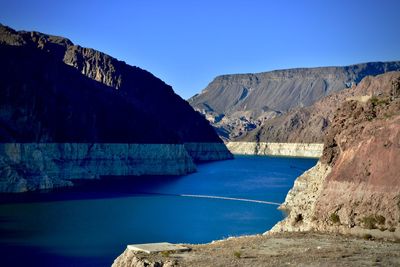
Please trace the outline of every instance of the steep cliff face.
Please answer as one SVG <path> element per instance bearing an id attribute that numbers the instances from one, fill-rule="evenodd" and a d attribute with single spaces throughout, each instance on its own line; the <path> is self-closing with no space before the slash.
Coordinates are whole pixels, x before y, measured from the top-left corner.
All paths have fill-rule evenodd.
<path id="1" fill-rule="evenodd" d="M 253 74 L 224 75 L 216 78 L 199 94 L 189 99 L 189 103 L 197 110 L 204 114 L 217 130 L 221 137 L 232 141 L 253 130 L 265 124 L 266 129 L 271 126 L 282 124 L 279 122 L 268 124 L 271 119 L 279 117 L 294 109 L 309 106 L 327 95 L 349 88 L 358 83 L 367 75 L 378 75 L 389 71 L 400 70 L 400 62 L 374 62 L 372 63 L 360 64 L 344 67 L 332 67 L 292 69 Z M 284 123 L 288 123 L 287 127 L 294 128 L 309 115 L 306 109 L 288 118 L 283 118 Z M 265 142 L 293 142 L 280 136 L 278 131 L 266 138 L 261 139 Z M 326 128 L 326 122 L 321 120 L 319 127 Z M 308 139 L 300 142 L 315 142 L 319 140 Z M 246 141 L 256 141 L 256 136 L 252 136 L 253 140 L 248 137 Z M 281 132 L 284 136 L 286 132 Z"/>
<path id="2" fill-rule="evenodd" d="M 171 87 L 150 73 L 137 67 L 133 67 L 125 63 L 93 49 L 85 48 L 75 45 L 68 39 L 61 37 L 48 35 L 36 32 L 17 32 L 5 26 L 0 26 L 0 44 L 5 47 L 10 46 L 30 50 L 28 53 L 42 53 L 38 58 L 45 56 L 58 64 L 63 63 L 77 70 L 83 77 L 87 77 L 115 90 L 111 90 L 113 95 L 117 95 L 148 117 L 153 117 L 164 132 L 172 131 L 181 142 L 218 142 L 222 142 L 218 137 L 205 119 L 191 108 L 189 104 L 174 93 Z M 12 58 L 20 51 L 8 51 L 10 60 L 16 64 L 20 63 Z M 29 73 L 33 73 L 35 64 L 41 62 L 37 58 L 32 64 Z M 60 77 L 67 68 L 63 67 L 59 72 Z M 21 80 L 25 76 L 17 70 L 13 73 L 19 73 Z M 54 75 L 49 68 L 47 75 Z M 9 65 L 3 64 L 6 69 Z"/>
<path id="3" fill-rule="evenodd" d="M 344 102 L 334 115 L 332 123 L 325 140 L 323 155 L 318 165 L 297 179 L 293 188 L 289 193 L 282 208 L 290 210 L 289 216 L 283 221 L 277 224 L 271 231 L 289 231 L 306 230 L 333 231 L 358 234 L 363 233 L 370 233 L 374 235 L 387 237 L 400 236 L 400 148 L 400 73 L 395 74 L 386 74 L 381 77 L 373 78 L 368 82 L 369 86 L 378 86 L 384 92 L 378 96 L 374 95 L 367 100 L 363 98 L 352 99 Z"/>
<path id="4" fill-rule="evenodd" d="M 68 39 L 34 32 L 17 32 L 5 26 L 0 26 L 0 56 L 2 60 L 0 67 L 0 143 L 8 148 L 14 144 L 22 151 L 31 151 L 34 146 L 34 153 L 21 153 L 19 161 L 14 161 L 13 156 L 7 153 L 8 149 L 1 149 L 0 158 L 4 170 L 0 178 L 0 191 L 24 191 L 72 184 L 63 180 L 77 177 L 70 177 L 64 173 L 76 173 L 85 177 L 98 177 L 102 175 L 183 174 L 195 171 L 193 161 L 226 159 L 232 156 L 207 121 L 191 108 L 189 104 L 173 93 L 173 89 L 148 72 L 128 65 L 98 51 L 73 45 Z M 100 159 L 93 148 L 98 148 L 111 154 Z M 72 146 L 77 156 L 61 155 L 69 151 L 61 147 Z M 189 150 L 185 149 L 184 143 L 201 143 L 196 146 L 191 145 Z M 46 159 L 44 164 L 41 160 L 33 159 L 34 154 Z M 130 149 L 136 144 L 140 144 L 140 149 Z M 85 163 L 98 161 L 100 165 Z M 148 144 L 159 144 L 150 149 Z M 116 144 L 127 144 L 128 148 Z M 83 151 L 92 151 L 93 153 L 80 153 Z"/>

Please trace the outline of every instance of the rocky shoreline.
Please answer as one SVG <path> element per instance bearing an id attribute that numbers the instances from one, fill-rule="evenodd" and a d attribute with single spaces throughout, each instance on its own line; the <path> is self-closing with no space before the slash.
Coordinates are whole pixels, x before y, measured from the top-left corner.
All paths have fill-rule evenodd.
<path id="1" fill-rule="evenodd" d="M 0 182 L 0 192 L 22 192 L 68 186 L 73 186 L 73 179 L 98 179 L 103 176 L 152 175 L 183 175 L 197 171 L 195 162 L 211 160 L 220 160 L 233 158 L 223 143 L 157 144 L 127 144 L 105 143 L 0 143 L 0 174 L 2 178 Z"/>
<path id="2" fill-rule="evenodd" d="M 229 151 L 234 154 L 243 155 L 262 155 L 277 156 L 298 157 L 302 157 L 317 158 L 321 157 L 323 148 L 323 144 L 315 143 L 279 143 L 257 142 L 227 142 L 226 145 Z"/>
<path id="3" fill-rule="evenodd" d="M 0 55 L 2 62 L 0 69 L 0 192 L 24 192 L 72 185 L 74 179 L 96 179 L 103 176 L 146 175 L 183 175 L 196 171 L 194 162 L 229 159 L 233 157 L 206 119 L 192 109 L 188 103 L 176 94 L 171 87 L 149 72 L 138 67 L 129 65 L 100 51 L 76 45 L 67 38 L 36 32 L 18 31 L 0 24 Z"/>

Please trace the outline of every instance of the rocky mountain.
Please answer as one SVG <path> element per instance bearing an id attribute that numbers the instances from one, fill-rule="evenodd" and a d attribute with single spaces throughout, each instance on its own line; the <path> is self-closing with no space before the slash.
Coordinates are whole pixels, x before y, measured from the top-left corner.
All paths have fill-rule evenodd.
<path id="1" fill-rule="evenodd" d="M 86 178 L 97 178 L 102 175 L 182 174 L 196 170 L 193 161 L 226 159 L 232 157 L 207 120 L 191 108 L 189 104 L 173 92 L 172 88 L 150 73 L 137 67 L 132 67 L 105 54 L 95 50 L 74 45 L 69 39 L 35 32 L 18 32 L 6 26 L 0 26 L 0 55 L 2 59 L 0 66 L 0 191 L 24 191 L 69 184 L 63 179 Z"/>
<path id="2" fill-rule="evenodd" d="M 13 60 L 14 55 L 18 56 L 18 49 L 25 50 L 25 54 L 37 54 L 30 56 L 37 57 L 26 61 L 32 64 L 26 68 L 32 68 L 30 72 L 18 72 L 17 65 L 13 73 L 21 75 L 23 73 L 32 74 L 37 64 L 41 64 L 50 71 L 52 70 L 46 62 L 41 62 L 40 57 L 44 60 L 52 61 L 56 64 L 64 63 L 58 74 L 63 77 L 65 72 L 73 73 L 80 78 L 66 79 L 78 83 L 85 79 L 98 82 L 96 86 L 104 85 L 111 89 L 112 97 L 122 99 L 130 105 L 149 117 L 154 117 L 159 127 L 165 129 L 160 133 L 152 132 L 159 135 L 169 131 L 175 133 L 176 141 L 187 142 L 221 142 L 212 129 L 208 126 L 208 122 L 197 113 L 193 111 L 189 104 L 173 92 L 172 88 L 150 73 L 137 67 L 133 67 L 125 63 L 93 49 L 81 47 L 62 37 L 48 35 L 36 32 L 17 32 L 3 25 L 0 29 L 0 42 L 5 49 L 15 49 L 13 54 L 10 50 L 9 61 Z M 119 105 L 115 105 L 107 110 L 117 109 Z M 51 79 L 56 80 L 50 73 L 46 75 Z M 158 119 L 161 115 L 169 120 Z M 149 125 L 144 124 L 143 130 Z M 72 84 L 67 87 L 77 87 Z M 111 96 L 105 96 L 106 100 Z M 124 116 L 123 120 L 130 116 Z M 23 57 L 19 56 L 18 61 Z M 142 117 L 141 114 L 135 117 Z M 19 63 L 15 59 L 15 64 Z M 9 67 L 4 64 L 4 68 Z M 113 116 L 117 121 L 117 116 Z"/>
<path id="3" fill-rule="evenodd" d="M 398 72 L 388 72 L 388 75 L 369 76 L 365 77 L 358 85 L 351 88 L 333 93 L 321 99 L 311 106 L 294 109 L 281 116 L 265 121 L 262 125 L 238 138 L 235 140 L 241 142 L 278 142 L 301 143 L 323 143 L 324 137 L 328 130 L 336 110 L 342 103 L 348 99 L 357 99 L 361 101 L 366 101 L 370 95 L 381 95 L 389 90 L 390 86 L 385 80 L 393 78 L 397 76 Z"/>
<path id="4" fill-rule="evenodd" d="M 286 231 L 311 230 L 339 232 L 357 234 L 365 234 L 381 237 L 399 237 L 400 223 L 400 118 L 400 71 L 381 75 L 377 77 L 369 77 L 352 90 L 374 92 L 364 97 L 348 98 L 336 111 L 332 119 L 332 123 L 325 137 L 323 156 L 315 167 L 306 172 L 296 180 L 294 187 L 290 190 L 282 207 L 290 211 L 289 216 L 273 228 L 273 232 Z"/>
<path id="5" fill-rule="evenodd" d="M 390 71 L 400 70 L 400 61 L 394 62 L 376 62 L 339 67 L 303 68 L 282 70 L 253 74 L 222 75 L 216 78 L 199 94 L 189 99 L 189 103 L 197 110 L 205 115 L 217 130 L 218 134 L 226 140 L 237 141 L 241 137 L 261 126 L 267 129 L 272 127 L 280 129 L 285 122 L 291 124 L 288 129 L 298 126 L 297 122 L 308 116 L 309 112 L 305 107 L 310 106 L 324 97 L 336 92 L 350 88 L 361 81 L 365 77 L 369 75 L 373 76 Z M 256 137 L 273 142 L 292 142 L 288 136 L 280 137 L 280 132 L 287 135 L 288 131 L 279 132 L 277 130 L 270 135 L 258 134 L 249 135 L 245 140 L 255 141 Z M 305 109 L 288 117 L 280 117 L 294 109 L 304 107 Z M 318 121 L 320 128 L 326 128 L 326 121 Z M 275 117 L 277 121 L 271 122 Z M 304 142 L 309 140 L 300 140 Z"/>

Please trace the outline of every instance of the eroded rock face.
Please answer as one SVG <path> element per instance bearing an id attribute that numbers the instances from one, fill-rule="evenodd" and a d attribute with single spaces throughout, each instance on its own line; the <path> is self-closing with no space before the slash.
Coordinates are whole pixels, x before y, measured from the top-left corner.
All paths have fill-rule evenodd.
<path id="1" fill-rule="evenodd" d="M 315 219 L 314 216 L 318 198 L 321 194 L 323 188 L 324 178 L 331 172 L 331 168 L 329 165 L 318 162 L 315 166 L 297 178 L 292 189 L 288 193 L 284 202 L 279 208 L 289 212 L 288 217 L 274 226 L 271 230 L 271 232 L 302 231 L 308 231 L 313 229 Z"/>
<path id="2" fill-rule="evenodd" d="M 398 236 L 400 227 L 400 125 L 400 98 L 396 95 L 400 90 L 400 73 L 396 74 L 386 74 L 381 77 L 371 78 L 365 82 L 370 86 L 378 86 L 382 89 L 390 87 L 377 97 L 373 95 L 368 98 L 353 98 L 345 101 L 335 114 L 325 140 L 323 155 L 316 167 L 307 172 L 298 178 L 293 188 L 289 193 L 282 207 L 290 210 L 289 216 L 273 228 L 272 231 L 314 230 L 359 233 L 371 230 L 375 235 Z"/>

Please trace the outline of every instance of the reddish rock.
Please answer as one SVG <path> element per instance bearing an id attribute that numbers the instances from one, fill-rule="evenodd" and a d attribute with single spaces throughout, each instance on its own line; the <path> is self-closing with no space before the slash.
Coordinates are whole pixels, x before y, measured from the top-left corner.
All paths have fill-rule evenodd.
<path id="1" fill-rule="evenodd" d="M 275 226 L 271 231 L 302 231 L 306 230 L 329 231 L 356 234 L 370 234 L 387 238 L 398 238 L 400 233 L 400 98 L 400 72 L 386 74 L 373 78 L 369 77 L 365 79 L 357 86 L 348 91 L 346 99 L 342 94 L 337 95 L 338 99 L 345 99 L 334 114 L 325 138 L 323 155 L 316 167 L 312 168 L 297 179 L 294 186 L 290 191 L 282 207 L 290 211 L 289 215 L 286 219 Z M 328 103 L 329 99 L 325 99 L 319 103 Z"/>

